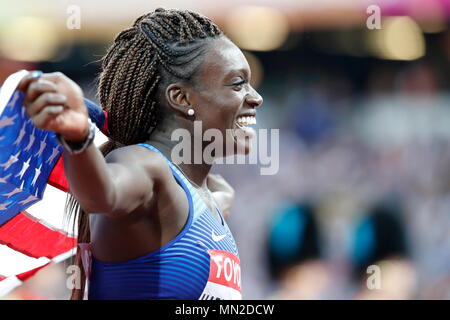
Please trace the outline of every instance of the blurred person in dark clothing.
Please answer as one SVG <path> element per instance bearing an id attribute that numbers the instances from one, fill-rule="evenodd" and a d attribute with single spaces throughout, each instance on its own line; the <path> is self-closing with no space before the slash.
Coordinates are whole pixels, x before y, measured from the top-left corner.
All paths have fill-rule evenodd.
<path id="1" fill-rule="evenodd" d="M 381 202 L 374 205 L 367 216 L 362 219 L 357 225 L 354 232 L 352 261 L 355 279 L 360 285 L 355 299 L 412 299 L 415 295 L 416 274 L 414 266 L 411 260 L 408 239 L 407 230 L 403 220 L 403 209 L 400 204 Z"/>
<path id="2" fill-rule="evenodd" d="M 269 236 L 267 246 L 267 255 L 270 274 L 277 287 L 275 292 L 271 298 L 283 300 L 320 299 L 324 297 L 324 292 L 329 282 L 328 269 L 322 257 L 318 224 L 315 215 L 315 207 L 309 203 L 293 204 L 285 206 L 276 214 L 270 224 Z"/>

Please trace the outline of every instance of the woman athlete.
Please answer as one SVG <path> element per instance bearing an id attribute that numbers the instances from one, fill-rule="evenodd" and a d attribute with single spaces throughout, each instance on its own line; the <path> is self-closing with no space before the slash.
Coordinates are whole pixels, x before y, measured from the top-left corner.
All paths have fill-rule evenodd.
<path id="1" fill-rule="evenodd" d="M 237 138 L 237 131 L 252 132 L 245 124 L 255 123 L 256 108 L 262 104 L 262 98 L 249 83 L 251 75 L 249 65 L 240 49 L 229 40 L 216 25 L 207 18 L 190 11 L 158 9 L 137 19 L 132 27 L 119 34 L 103 59 L 98 91 L 101 107 L 107 111 L 110 142 L 100 150 L 92 144 L 92 130 L 81 88 L 61 73 L 50 73 L 35 77 L 32 73 L 23 80 L 18 88 L 26 93 L 24 104 L 35 127 L 56 132 L 65 148 L 64 165 L 71 192 L 76 202 L 72 201 L 72 209 L 78 213 L 79 243 L 89 243 L 92 257 L 86 269 L 88 281 L 87 298 L 93 299 L 241 299 L 239 256 L 234 240 L 224 219 L 229 210 L 234 190 L 220 177 L 210 174 L 211 164 L 204 161 L 198 164 L 181 163 L 177 166 L 171 160 L 171 151 L 179 141 L 171 141 L 171 134 L 175 129 L 182 128 L 188 130 L 194 140 L 194 121 L 201 121 L 202 132 L 215 127 L 223 136 L 223 151 L 227 140 L 233 141 L 232 153 L 242 150 L 249 153 L 249 139 Z M 85 282 L 83 277 L 82 288 L 73 291 L 71 299 L 83 299 L 85 290 Z M 200 151 L 192 147 L 192 158 L 209 144 L 204 142 Z M 76 264 L 81 265 L 79 252 Z"/>

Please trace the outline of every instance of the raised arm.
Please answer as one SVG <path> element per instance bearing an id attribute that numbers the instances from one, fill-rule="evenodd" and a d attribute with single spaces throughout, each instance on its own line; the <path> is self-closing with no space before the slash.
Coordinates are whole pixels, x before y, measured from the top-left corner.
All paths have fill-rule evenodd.
<path id="1" fill-rule="evenodd" d="M 151 161 L 147 150 L 134 146 L 114 151 L 105 159 L 97 147 L 92 144 L 82 152 L 74 155 L 64 151 L 64 165 L 71 192 L 86 212 L 91 213 L 101 213 L 113 217 L 119 217 L 131 212 L 151 199 L 154 187 L 158 177 L 153 175 L 152 172 L 158 172 L 157 168 L 160 164 L 157 158 Z M 86 139 L 89 131 L 88 114 L 83 99 L 83 93 L 78 85 L 61 73 L 43 74 L 38 80 L 30 75 L 24 78 L 18 88 L 26 93 L 24 104 L 31 119 L 36 127 L 58 133 L 68 142 L 80 142 Z M 144 152 L 146 157 L 142 157 Z"/>

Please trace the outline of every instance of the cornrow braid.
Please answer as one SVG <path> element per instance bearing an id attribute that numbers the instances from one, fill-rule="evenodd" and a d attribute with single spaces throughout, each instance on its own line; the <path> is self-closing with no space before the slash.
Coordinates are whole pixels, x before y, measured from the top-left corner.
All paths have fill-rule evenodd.
<path id="1" fill-rule="evenodd" d="M 193 12 L 177 10 L 168 10 L 160 8 L 153 12 L 143 15 L 136 20 L 131 27 L 119 33 L 104 57 L 102 61 L 102 68 L 99 79 L 98 95 L 102 108 L 108 112 L 108 124 L 111 141 L 101 147 L 101 152 L 105 155 L 117 147 L 146 141 L 149 137 L 150 133 L 158 124 L 162 117 L 161 92 L 172 81 L 190 81 L 202 63 L 200 58 L 205 51 L 209 40 L 218 37 L 224 33 L 209 19 Z M 89 218 L 73 197 L 68 197 L 66 210 L 69 220 L 73 215 L 78 222 L 78 243 L 90 242 Z M 78 252 L 73 262 L 81 268 L 82 288 L 72 290 L 72 299 L 83 299 L 85 286 L 85 280 L 84 270 L 81 266 L 81 257 Z"/>

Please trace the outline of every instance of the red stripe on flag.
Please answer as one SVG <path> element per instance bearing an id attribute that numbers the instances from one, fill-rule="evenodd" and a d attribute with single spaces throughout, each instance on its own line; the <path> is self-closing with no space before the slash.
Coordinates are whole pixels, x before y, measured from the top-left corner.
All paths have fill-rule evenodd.
<path id="1" fill-rule="evenodd" d="M 52 262 L 50 262 L 46 264 L 37 268 L 33 269 L 17 275 L 16 276 L 19 280 L 24 281 L 33 276 L 36 272 L 50 264 Z"/>
<path id="2" fill-rule="evenodd" d="M 0 275 L 0 281 L 4 280 L 5 279 L 7 278 L 5 277 Z"/>
<path id="3" fill-rule="evenodd" d="M 60 156 L 50 175 L 47 183 L 65 192 L 68 192 L 69 188 L 67 179 L 65 175 L 63 158 L 64 157 Z"/>
<path id="4" fill-rule="evenodd" d="M 20 213 L 11 219 L 0 228 L 0 244 L 4 244 L 13 249 L 24 254 L 35 258 L 46 257 L 50 259 L 72 249 L 76 244 L 76 240 L 59 231 L 51 229 L 29 215 L 28 214 Z"/>

